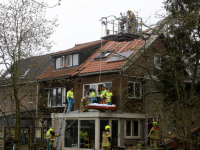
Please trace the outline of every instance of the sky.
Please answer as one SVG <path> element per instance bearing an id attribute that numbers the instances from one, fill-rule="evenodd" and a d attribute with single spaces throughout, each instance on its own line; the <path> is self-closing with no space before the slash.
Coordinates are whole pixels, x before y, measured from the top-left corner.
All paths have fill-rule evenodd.
<path id="1" fill-rule="evenodd" d="M 163 0 L 61 0 L 60 4 L 62 5 L 47 9 L 46 17 L 51 20 L 53 17 L 57 17 L 59 26 L 55 28 L 55 33 L 51 36 L 51 40 L 55 43 L 50 51 L 51 53 L 60 51 L 68 49 L 75 46 L 75 44 L 79 44 L 93 41 L 98 40 L 103 36 L 103 30 L 102 25 L 100 21 L 101 17 L 106 17 L 112 15 L 117 16 L 115 17 L 120 17 L 120 12 L 125 13 L 128 9 L 138 12 L 138 16 L 142 18 L 144 23 L 145 22 L 148 24 L 154 24 L 161 19 L 155 16 L 156 13 L 161 14 L 165 13 L 163 6 Z M 59 0 L 43 0 L 45 2 L 50 6 L 53 6 L 58 3 Z M 0 66 L 0 71 L 5 68 L 2 66 Z M 34 0 L 41 3 L 42 0 Z"/>

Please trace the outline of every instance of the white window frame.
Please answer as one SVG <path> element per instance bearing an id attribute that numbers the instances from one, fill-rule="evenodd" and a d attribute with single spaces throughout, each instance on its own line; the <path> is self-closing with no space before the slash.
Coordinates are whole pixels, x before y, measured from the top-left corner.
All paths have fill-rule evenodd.
<path id="1" fill-rule="evenodd" d="M 61 63 L 61 57 L 60 57 L 56 58 L 55 65 L 56 70 L 57 69 L 61 68 Z M 60 66 L 57 67 L 57 63 L 59 62 L 60 64 L 59 63 Z M 59 61 L 58 59 L 59 59 L 60 59 Z"/>
<path id="2" fill-rule="evenodd" d="M 73 66 L 72 61 L 72 55 L 67 55 L 66 57 L 66 61 L 67 67 L 69 67 Z M 71 62 L 70 63 L 72 64 L 68 64 L 68 60 L 70 56 L 71 58 Z"/>
<path id="3" fill-rule="evenodd" d="M 79 64 L 78 60 L 79 56 L 78 54 L 74 54 L 72 57 L 72 61 L 73 63 L 72 64 L 73 66 L 77 66 Z M 74 62 L 77 62 L 77 64 L 75 65 Z M 75 59 L 75 56 L 77 56 L 77 59 Z"/>
<path id="4" fill-rule="evenodd" d="M 66 93 L 67 95 L 66 88 L 67 87 L 56 87 L 47 89 L 48 91 L 47 99 L 48 97 L 47 102 L 47 107 L 64 107 L 65 106 L 64 101 L 65 103 L 64 98 L 66 98 Z M 62 93 L 61 97 L 62 103 L 61 101 L 61 106 L 51 106 L 52 104 L 51 105 L 50 94 L 50 90 L 52 90 L 52 93 L 55 89 L 56 91 L 56 98 L 57 96 L 57 88 L 61 88 L 61 93 Z M 53 97 L 52 95 L 52 99 L 53 101 Z M 64 94 L 63 92 L 64 90 Z"/>
<path id="5" fill-rule="evenodd" d="M 65 62 L 66 64 L 65 57 L 66 56 L 62 56 L 61 59 L 61 68 L 65 67 Z"/>
<path id="6" fill-rule="evenodd" d="M 141 138 L 140 131 L 140 127 L 141 125 L 140 120 L 134 119 L 126 119 L 124 122 L 124 138 L 127 139 L 140 139 Z M 134 121 L 138 121 L 138 136 L 136 136 L 132 135 L 134 127 L 133 128 L 133 123 Z M 131 121 L 131 136 L 127 136 L 126 134 L 127 128 L 127 121 Z"/>
<path id="7" fill-rule="evenodd" d="M 159 66 L 161 66 L 161 55 L 159 54 L 154 54 L 154 65 Z M 157 56 L 157 61 L 156 59 Z M 159 59 L 159 63 L 158 61 Z"/>
<path id="8" fill-rule="evenodd" d="M 134 94 L 133 92 L 133 97 L 129 95 L 129 92 L 127 90 L 128 94 L 128 97 L 131 98 L 137 99 L 141 99 L 142 93 L 142 87 L 140 82 L 138 82 L 128 81 L 128 88 L 129 88 L 129 83 L 134 83 L 134 90 L 133 88 L 134 92 L 133 90 Z M 140 84 L 140 96 L 138 97 L 135 96 L 135 84 L 138 83 Z M 129 90 L 129 89 L 128 89 L 128 90 Z"/>
<path id="9" fill-rule="evenodd" d="M 98 86 L 99 84 L 103 84 L 105 86 L 106 83 L 111 83 L 112 86 L 112 82 L 101 82 L 103 83 L 98 83 L 84 84 L 83 87 L 83 98 L 84 96 L 84 87 L 85 85 L 89 85 L 89 90 L 91 87 L 91 85 L 96 85 L 96 89 L 97 91 L 95 92 L 97 97 L 100 97 L 99 93 L 98 95 Z"/>

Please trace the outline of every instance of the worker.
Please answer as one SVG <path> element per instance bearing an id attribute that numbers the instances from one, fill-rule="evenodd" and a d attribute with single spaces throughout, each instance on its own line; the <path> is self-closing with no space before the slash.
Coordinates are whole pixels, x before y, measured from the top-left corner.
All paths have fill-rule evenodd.
<path id="1" fill-rule="evenodd" d="M 133 33 L 137 32 L 138 24 L 138 22 L 137 22 L 135 14 L 130 10 L 128 10 L 127 13 L 129 16 L 130 21 L 129 28 L 131 28 L 131 30 Z"/>
<path id="2" fill-rule="evenodd" d="M 90 101 L 89 96 L 87 93 L 84 98 L 81 99 L 80 110 L 80 112 L 88 112 L 88 108 L 87 110 L 86 105 L 90 104 Z"/>
<path id="3" fill-rule="evenodd" d="M 110 150 L 111 148 L 111 141 L 110 126 L 108 125 L 106 126 L 105 127 L 105 131 L 103 131 L 102 136 L 102 150 Z"/>
<path id="4" fill-rule="evenodd" d="M 160 129 L 157 124 L 157 122 L 153 122 L 152 124 L 153 126 L 150 131 L 148 137 L 150 137 L 150 147 L 152 147 L 157 148 L 158 146 L 159 139 L 160 133 Z"/>
<path id="5" fill-rule="evenodd" d="M 50 133 L 48 137 L 50 150 L 53 150 L 53 141 L 54 141 L 56 137 L 60 136 L 62 133 L 58 134 L 55 133 L 52 128 L 48 130 L 50 131 Z"/>
<path id="6" fill-rule="evenodd" d="M 70 87 L 70 89 L 67 93 L 67 99 L 69 107 L 68 113 L 72 112 L 71 111 L 71 107 L 72 108 L 74 102 L 74 98 L 73 87 Z"/>
<path id="7" fill-rule="evenodd" d="M 49 139 L 48 138 L 50 133 L 50 129 L 52 129 L 50 126 L 49 129 L 46 133 L 46 138 L 47 146 L 47 150 L 49 150 Z"/>
<path id="8" fill-rule="evenodd" d="M 81 149 L 83 147 L 85 143 L 84 142 L 85 139 L 87 139 L 88 135 L 87 131 L 85 129 L 84 127 L 82 131 L 80 131 L 80 143 Z M 88 143 L 87 142 L 87 144 L 88 144 Z"/>
<path id="9" fill-rule="evenodd" d="M 96 95 L 94 91 L 91 90 L 93 89 L 89 89 L 90 99 L 90 103 L 94 103 L 92 102 L 97 101 Z"/>
<path id="10" fill-rule="evenodd" d="M 103 104 L 106 104 L 106 97 L 107 89 L 106 91 L 105 86 L 102 86 L 102 89 L 100 97 Z"/>
<path id="11" fill-rule="evenodd" d="M 112 99 L 113 93 L 111 92 L 111 88 L 108 88 L 106 95 L 107 101 L 106 99 L 106 104 L 111 105 L 112 105 Z"/>

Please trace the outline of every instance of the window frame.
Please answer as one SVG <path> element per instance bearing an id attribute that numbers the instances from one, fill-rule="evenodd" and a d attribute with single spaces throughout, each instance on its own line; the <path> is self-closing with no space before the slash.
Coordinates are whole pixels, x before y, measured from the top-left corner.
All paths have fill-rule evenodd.
<path id="1" fill-rule="evenodd" d="M 156 53 L 155 55 L 154 53 L 154 66 L 158 69 L 162 69 L 160 68 L 162 60 L 161 58 L 161 54 Z M 157 57 L 157 60 L 155 62 L 155 58 Z M 159 61 L 158 62 L 158 60 L 159 60 Z"/>
<path id="2" fill-rule="evenodd" d="M 125 119 L 124 124 L 124 138 L 127 139 L 140 139 L 141 138 L 141 134 L 140 133 L 141 129 L 139 128 L 141 128 L 141 124 L 140 120 L 136 119 Z M 136 136 L 132 135 L 134 127 L 133 126 L 134 122 L 133 124 L 134 121 L 138 121 L 138 136 Z M 127 131 L 127 121 L 131 121 L 131 132 L 130 130 L 131 135 L 129 136 L 126 135 Z"/>
<path id="3" fill-rule="evenodd" d="M 89 90 L 91 87 L 91 85 L 96 85 L 96 89 L 97 91 L 95 91 L 97 97 L 100 97 L 100 94 L 98 94 L 98 89 L 98 85 L 102 85 L 102 83 L 105 87 L 106 85 L 106 83 L 111 83 L 111 88 L 112 86 L 112 81 L 110 82 L 105 82 L 97 83 L 83 84 L 83 98 L 85 96 L 84 93 L 84 87 L 85 85 L 89 85 Z"/>
<path id="4" fill-rule="evenodd" d="M 66 89 L 66 87 L 55 87 L 53 88 L 48 88 L 47 91 L 48 89 L 47 96 L 47 107 L 65 107 L 64 101 L 65 102 L 63 99 L 64 96 L 66 99 L 66 95 L 67 94 Z M 57 105 L 58 100 L 58 89 L 61 88 L 61 105 L 57 106 L 56 104 L 55 106 L 53 100 L 54 100 L 53 91 L 56 90 L 56 97 L 55 95 L 56 99 L 55 97 L 56 101 L 56 103 Z M 63 93 L 63 91 L 65 88 L 65 92 Z M 64 94 L 65 94 L 65 95 L 62 95 Z"/>
<path id="5" fill-rule="evenodd" d="M 142 97 L 142 86 L 141 82 L 128 81 L 128 88 L 127 92 L 128 94 L 128 98 L 141 99 Z M 136 95 L 135 92 L 136 94 L 135 87 L 136 87 L 135 84 L 138 83 L 140 84 L 140 90 L 139 88 L 140 94 L 140 96 L 138 97 L 134 96 Z M 134 85 L 134 86 L 133 93 L 134 91 L 133 96 L 130 96 L 129 91 L 129 83 L 133 83 Z"/>
<path id="6" fill-rule="evenodd" d="M 98 60 L 108 58 L 114 51 L 115 50 L 111 50 L 107 51 L 102 51 L 98 53 L 99 54 L 95 56 L 94 60 Z"/>

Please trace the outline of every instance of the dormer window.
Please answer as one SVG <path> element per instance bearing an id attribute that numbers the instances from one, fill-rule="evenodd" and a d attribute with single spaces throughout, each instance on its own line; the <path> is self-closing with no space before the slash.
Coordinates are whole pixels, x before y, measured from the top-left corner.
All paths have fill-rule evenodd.
<path id="1" fill-rule="evenodd" d="M 55 61 L 56 65 L 55 63 L 56 69 L 62 68 L 69 67 L 77 66 L 79 63 L 79 58 L 78 54 L 72 54 L 74 55 L 61 56 L 63 57 L 56 58 L 56 63 Z"/>
<path id="2" fill-rule="evenodd" d="M 98 54 L 94 59 L 95 60 L 104 59 L 108 57 L 113 51 L 114 50 L 110 51 L 103 51 Z"/>

